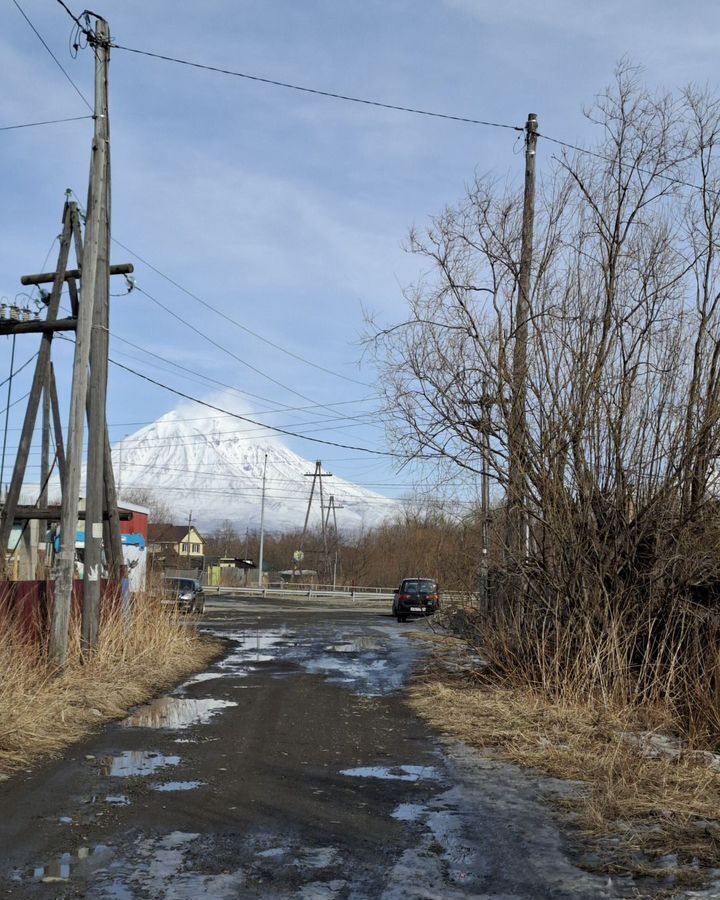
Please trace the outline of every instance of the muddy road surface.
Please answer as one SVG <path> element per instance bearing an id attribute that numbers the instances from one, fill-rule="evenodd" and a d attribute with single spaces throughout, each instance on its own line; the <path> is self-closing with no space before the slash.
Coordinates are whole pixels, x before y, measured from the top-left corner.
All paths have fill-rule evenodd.
<path id="1" fill-rule="evenodd" d="M 622 885 L 580 870 L 548 807 L 546 791 L 563 789 L 441 739 L 416 719 L 403 703 L 403 691 L 414 667 L 421 665 L 427 644 L 405 637 L 411 626 L 399 626 L 384 610 L 288 605 L 242 599 L 209 602 L 203 628 L 227 640 L 226 655 L 213 666 L 70 751 L 65 757 L 0 784 L 0 886 L 4 895 L 19 898 L 208 898 L 285 898 L 349 900 L 423 898 L 595 898 L 631 895 Z"/>

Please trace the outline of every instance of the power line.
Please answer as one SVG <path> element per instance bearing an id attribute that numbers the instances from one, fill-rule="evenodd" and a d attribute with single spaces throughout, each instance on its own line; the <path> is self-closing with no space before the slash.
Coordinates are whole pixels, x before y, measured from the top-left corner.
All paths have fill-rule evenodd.
<path id="1" fill-rule="evenodd" d="M 674 184 L 690 188 L 699 191 L 705 190 L 707 193 L 719 195 L 720 191 L 708 187 L 704 187 L 677 177 L 642 167 L 638 166 L 632 167 L 639 173 L 662 179 Z M 605 162 L 612 163 L 617 162 L 611 157 L 605 156 L 603 153 L 579 146 L 563 140 L 538 133 L 537 137 L 547 141 L 582 154 L 587 155 Z"/>
<path id="2" fill-rule="evenodd" d="M 80 116 L 57 119 L 38 121 L 20 124 L 4 126 L 0 126 L 0 131 L 6 131 L 22 129 L 40 126 L 50 125 L 91 119 L 94 117 L 90 115 L 83 115 L 85 116 Z"/>
<path id="3" fill-rule="evenodd" d="M 506 129 L 520 132 L 524 132 L 524 127 L 466 117 L 362 98 L 300 85 L 191 61 L 117 44 L 112 44 L 113 48 L 136 54 L 203 70 L 240 78 L 273 86 L 348 102 L 418 115 L 480 126 Z"/>
<path id="4" fill-rule="evenodd" d="M 377 397 L 371 397 L 353 400 L 333 402 L 326 404 L 312 403 L 306 407 L 294 407 L 236 387 L 191 369 L 135 343 L 108 330 L 108 334 L 114 339 L 126 344 L 143 353 L 176 368 L 189 375 L 198 377 L 211 384 L 216 385 L 243 396 L 273 404 L 278 407 L 278 411 L 293 411 L 316 408 L 332 408 L 350 403 L 367 402 Z M 136 358 L 127 354 L 117 351 L 131 359 Z M 169 372 L 169 370 L 158 367 L 163 371 Z M 152 424 L 150 423 L 137 423 L 141 424 Z"/>
<path id="5" fill-rule="evenodd" d="M 188 296 L 231 324 L 284 354 L 316 369 L 339 378 L 364 387 L 372 387 L 372 385 L 325 367 L 303 356 L 280 345 L 233 318 L 206 300 L 184 286 L 125 244 L 113 237 L 112 241 L 166 281 Z M 82 203 L 73 190 L 73 195 L 82 210 Z M 140 288 L 136 286 L 138 290 L 147 295 L 151 300 L 155 299 Z M 175 315 L 164 307 L 169 313 Z"/>
<path id="6" fill-rule="evenodd" d="M 73 88 L 91 112 L 94 113 L 94 108 L 57 58 L 47 43 L 27 15 L 17 0 L 11 0 L 15 5 L 31 29 L 35 34 Z"/>
<path id="7" fill-rule="evenodd" d="M 310 403 L 314 403 L 313 399 L 278 380 L 245 360 L 188 321 L 168 307 L 141 287 L 136 287 L 137 290 L 170 315 L 215 347 L 228 355 L 242 365 L 287 391 Z M 332 412 L 329 406 L 317 403 L 317 407 L 327 409 Z"/>
<path id="8" fill-rule="evenodd" d="M 6 413 L 8 410 L 29 397 L 31 392 L 29 390 L 26 394 L 10 403 L 5 409 L 0 410 L 0 415 Z"/>
<path id="9" fill-rule="evenodd" d="M 310 437 L 282 428 L 262 423 L 245 416 L 235 413 L 204 401 L 169 386 L 137 371 L 123 364 L 111 359 L 110 362 L 119 367 L 144 380 L 168 391 L 176 395 L 218 412 L 267 430 L 316 443 L 381 456 L 396 457 L 400 455 L 388 451 L 384 451 L 358 446 L 344 444 L 323 439 Z"/>
<path id="10" fill-rule="evenodd" d="M 11 368 L 11 374 L 6 378 L 0 382 L 0 387 L 4 386 L 7 383 L 13 379 L 22 371 L 38 356 L 37 351 L 24 363 L 16 369 L 12 370 L 12 365 Z M 11 430 L 16 430 L 14 429 L 8 429 Z"/>
<path id="11" fill-rule="evenodd" d="M 231 317 L 166 274 L 136 252 L 113 237 L 112 241 L 119 246 L 172 285 L 231 324 L 277 350 L 318 370 L 353 383 L 369 388 L 371 385 L 320 365 L 270 340 L 242 323 Z"/>

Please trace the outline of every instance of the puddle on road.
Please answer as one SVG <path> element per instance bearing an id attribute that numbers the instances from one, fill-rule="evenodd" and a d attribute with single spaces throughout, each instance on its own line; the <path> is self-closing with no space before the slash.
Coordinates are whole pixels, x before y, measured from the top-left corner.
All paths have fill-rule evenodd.
<path id="1" fill-rule="evenodd" d="M 188 680 L 177 690 L 181 692 L 194 683 L 220 678 L 242 678 L 271 664 L 276 663 L 300 667 L 310 674 L 323 675 L 330 684 L 336 684 L 362 696 L 383 696 L 401 689 L 415 661 L 425 650 L 420 644 L 395 640 L 393 633 L 370 633 L 355 626 L 348 628 L 325 625 L 297 632 L 285 627 L 265 629 L 259 627 L 230 632 L 212 632 L 234 644 L 228 655 L 211 670 Z M 292 677 L 294 671 L 272 671 L 273 678 Z"/>
<path id="2" fill-rule="evenodd" d="M 112 850 L 106 845 L 98 845 L 94 847 L 80 847 L 74 852 L 66 852 L 44 865 L 33 867 L 31 874 L 33 880 L 47 883 L 68 881 L 78 866 L 85 866 L 90 858 L 96 863 L 104 861 L 109 855 Z"/>
<path id="3" fill-rule="evenodd" d="M 144 751 L 126 751 L 114 757 L 106 757 L 101 759 L 101 773 L 106 776 L 119 777 L 144 776 L 152 774 L 159 769 L 169 766 L 176 766 L 180 761 L 180 757 L 164 755 L 158 752 Z"/>
<path id="4" fill-rule="evenodd" d="M 423 780 L 434 780 L 440 778 L 439 774 L 434 766 L 401 765 L 390 767 L 382 767 L 378 766 L 362 767 L 341 770 L 339 774 L 354 777 L 411 782 L 417 782 Z"/>
<path id="5" fill-rule="evenodd" d="M 238 705 L 233 701 L 214 699 L 206 699 L 184 698 L 166 696 L 157 699 L 139 709 L 121 723 L 123 727 L 170 729 L 174 730 L 187 728 L 192 725 L 208 723 L 213 716 L 223 709 Z"/>
<path id="6" fill-rule="evenodd" d="M 186 791 L 195 789 L 206 784 L 206 782 L 200 781 L 172 781 L 174 782 L 158 783 L 152 784 L 151 787 L 154 791 L 165 792 Z"/>
<path id="7" fill-rule="evenodd" d="M 121 806 L 130 805 L 130 800 L 128 796 L 120 794 L 115 795 L 106 795 L 104 799 L 106 803 L 116 806 Z"/>

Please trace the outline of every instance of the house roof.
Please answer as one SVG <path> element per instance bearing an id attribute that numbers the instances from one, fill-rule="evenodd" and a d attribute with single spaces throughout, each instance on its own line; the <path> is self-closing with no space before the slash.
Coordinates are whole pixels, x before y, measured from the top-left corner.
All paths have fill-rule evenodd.
<path id="1" fill-rule="evenodd" d="M 175 525 L 167 523 L 150 523 L 148 526 L 148 543 L 168 543 L 175 544 L 181 542 L 187 537 L 189 530 L 188 525 Z M 199 533 L 196 529 L 199 539 L 203 540 Z"/>

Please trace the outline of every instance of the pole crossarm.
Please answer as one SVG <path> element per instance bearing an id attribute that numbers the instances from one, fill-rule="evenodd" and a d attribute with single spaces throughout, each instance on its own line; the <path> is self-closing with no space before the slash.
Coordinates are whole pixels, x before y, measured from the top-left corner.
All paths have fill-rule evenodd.
<path id="1" fill-rule="evenodd" d="M 32 320 L 26 321 L 6 320 L 0 319 L 0 335 L 45 333 L 74 331 L 77 327 L 77 318 L 63 318 L 52 321 L 40 321 Z"/>
<path id="2" fill-rule="evenodd" d="M 24 286 L 33 286 L 48 283 L 53 283 L 56 277 L 56 273 L 41 273 L 37 274 L 26 275 L 21 277 L 21 284 Z M 110 275 L 127 275 L 134 272 L 134 266 L 131 262 L 124 264 L 118 264 L 110 266 Z M 64 274 L 64 280 L 75 279 L 73 280 L 82 279 L 82 270 L 77 268 L 67 270 Z"/>

